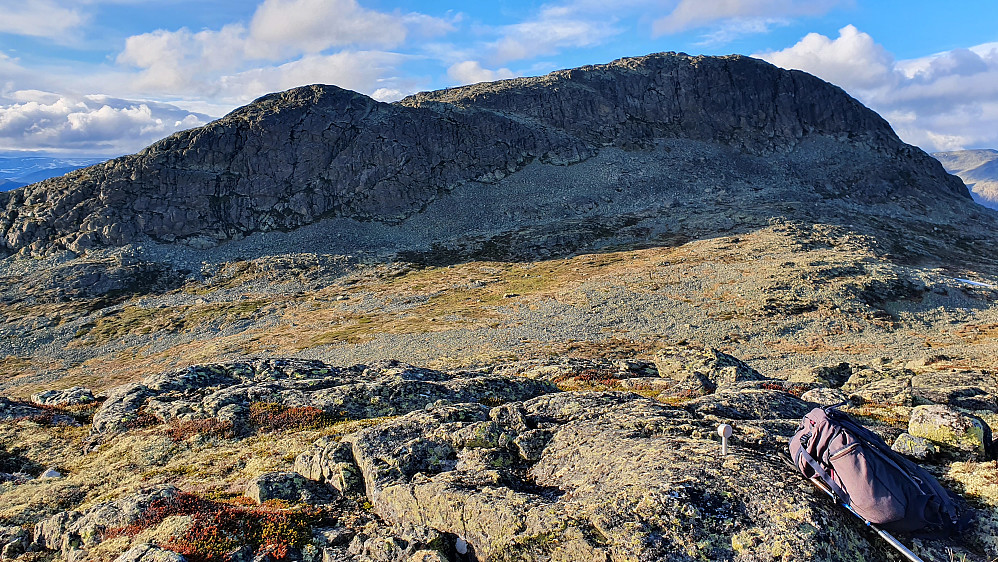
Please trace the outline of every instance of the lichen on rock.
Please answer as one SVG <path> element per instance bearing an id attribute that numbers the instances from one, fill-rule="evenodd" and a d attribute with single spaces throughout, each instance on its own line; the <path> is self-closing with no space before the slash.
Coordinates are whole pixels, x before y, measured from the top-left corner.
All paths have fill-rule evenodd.
<path id="1" fill-rule="evenodd" d="M 926 438 L 946 449 L 981 455 L 985 455 L 990 443 L 985 443 L 985 433 L 990 434 L 980 419 L 966 415 L 950 407 L 942 405 L 922 405 L 914 408 L 909 422 L 908 433 L 913 436 Z"/>

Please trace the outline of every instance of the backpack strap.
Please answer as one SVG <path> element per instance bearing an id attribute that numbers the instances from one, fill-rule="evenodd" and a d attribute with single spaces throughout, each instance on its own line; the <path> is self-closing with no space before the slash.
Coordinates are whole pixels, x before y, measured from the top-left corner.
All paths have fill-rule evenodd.
<path id="1" fill-rule="evenodd" d="M 806 462 L 812 467 L 816 474 L 835 494 L 842 502 L 849 503 L 849 495 L 837 485 L 834 480 L 822 466 L 802 447 L 798 451 L 798 458 L 803 457 Z"/>

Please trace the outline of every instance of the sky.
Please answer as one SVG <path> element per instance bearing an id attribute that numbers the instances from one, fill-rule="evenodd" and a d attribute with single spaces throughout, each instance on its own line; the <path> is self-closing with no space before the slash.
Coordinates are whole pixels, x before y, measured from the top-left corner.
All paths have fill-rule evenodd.
<path id="1" fill-rule="evenodd" d="M 175 131 L 199 126 L 265 94 L 311 83 L 335 84 L 389 102 L 415 92 L 496 79 L 543 74 L 554 70 L 665 51 L 718 55 L 737 53 L 758 57 L 782 67 L 805 70 L 839 86 L 886 118 L 903 140 L 929 151 L 998 147 L 998 1 L 852 0 L 497 0 L 486 2 L 387 0 L 0 0 L 0 152 L 14 154 L 30 152 L 68 156 L 115 156 L 134 152 Z"/>

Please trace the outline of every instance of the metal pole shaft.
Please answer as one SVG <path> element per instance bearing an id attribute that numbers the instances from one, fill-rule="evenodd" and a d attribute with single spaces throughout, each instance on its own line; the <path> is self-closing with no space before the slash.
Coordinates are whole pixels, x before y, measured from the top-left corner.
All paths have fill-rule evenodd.
<path id="1" fill-rule="evenodd" d="M 836 503 L 840 503 L 853 514 L 874 530 L 885 540 L 908 559 L 912 562 L 925 562 L 919 557 L 889 533 L 879 528 L 854 510 L 851 505 L 840 500 L 825 483 L 815 479 L 811 479 L 811 482 L 831 497 Z"/>

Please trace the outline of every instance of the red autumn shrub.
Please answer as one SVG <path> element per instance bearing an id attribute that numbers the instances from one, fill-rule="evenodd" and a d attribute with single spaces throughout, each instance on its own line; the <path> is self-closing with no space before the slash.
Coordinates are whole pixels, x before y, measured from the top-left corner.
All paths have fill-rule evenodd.
<path id="1" fill-rule="evenodd" d="M 134 536 L 143 530 L 156 526 L 168 517 L 176 515 L 190 516 L 193 522 L 183 535 L 171 537 L 163 546 L 186 557 L 190 562 L 222 562 L 227 554 L 243 546 L 250 546 L 255 550 L 266 550 L 274 559 L 284 559 L 291 548 L 300 548 L 310 540 L 312 526 L 320 523 L 330 525 L 335 523 L 334 515 L 330 510 L 312 506 L 289 507 L 284 503 L 269 503 L 259 506 L 243 506 L 206 499 L 193 494 L 182 493 L 174 497 L 154 501 L 145 511 L 139 523 L 105 532 L 104 539 L 124 535 Z"/>
<path id="2" fill-rule="evenodd" d="M 257 431 L 296 431 L 318 429 L 331 425 L 339 421 L 335 416 L 318 408 L 304 406 L 300 407 L 286 407 L 280 403 L 260 402 L 250 403 L 250 412 L 249 417 L 250 423 Z"/>

